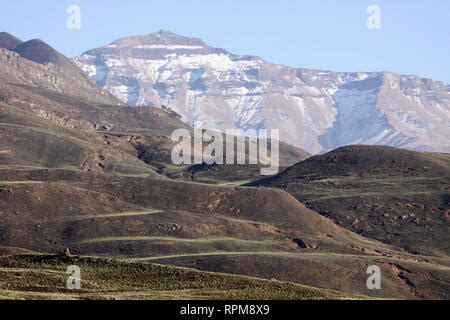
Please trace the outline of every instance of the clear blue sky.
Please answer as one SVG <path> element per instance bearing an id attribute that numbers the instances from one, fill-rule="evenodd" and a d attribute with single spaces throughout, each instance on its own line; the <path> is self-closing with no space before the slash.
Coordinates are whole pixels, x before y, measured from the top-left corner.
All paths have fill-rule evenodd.
<path id="1" fill-rule="evenodd" d="M 121 37 L 139 34 L 147 34 L 163 28 L 184 35 L 201 37 L 208 44 L 226 49 L 233 53 L 258 55 L 270 61 L 292 66 L 343 71 L 377 71 L 386 70 L 408 74 L 416 74 L 450 83 L 450 1 L 446 0 L 284 0 L 157 0 L 108 0 L 39 0 L 0 0 L 0 30 L 9 32 L 25 40 L 32 38 L 41 38 L 68 56 L 75 56 L 89 49 L 101 46 Z M 366 9 L 371 3 L 381 7 L 382 29 L 369 31 L 366 26 Z M 66 25 L 66 7 L 71 4 L 77 4 L 81 10 L 81 30 L 67 30 Z"/>

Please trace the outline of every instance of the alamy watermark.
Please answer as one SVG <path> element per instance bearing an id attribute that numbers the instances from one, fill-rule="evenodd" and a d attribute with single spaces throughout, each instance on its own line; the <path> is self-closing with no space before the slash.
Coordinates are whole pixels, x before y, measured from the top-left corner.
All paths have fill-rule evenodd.
<path id="1" fill-rule="evenodd" d="M 204 163 L 209 164 L 261 164 L 261 175 L 272 175 L 278 173 L 279 167 L 279 129 L 261 129 L 257 131 L 253 129 L 244 131 L 240 129 L 227 129 L 224 133 L 217 130 L 213 130 L 193 129 L 193 136 L 190 131 L 186 129 L 176 129 L 171 136 L 171 140 L 177 143 L 172 150 L 171 157 L 173 163 L 177 165 L 186 164 L 200 164 Z"/>
<path id="2" fill-rule="evenodd" d="M 382 25 L 381 24 L 381 8 L 377 5 L 369 5 L 366 10 L 366 12 L 369 16 L 367 17 L 366 24 L 367 28 L 371 30 L 377 30 L 381 29 Z"/>
<path id="3" fill-rule="evenodd" d="M 66 12 L 68 15 L 66 22 L 66 25 L 67 29 L 72 30 L 80 30 L 81 28 L 81 10 L 79 6 L 77 5 L 69 5 L 66 10 Z"/>
<path id="4" fill-rule="evenodd" d="M 379 266 L 375 265 L 369 265 L 366 272 L 370 275 L 366 281 L 366 285 L 369 290 L 373 290 L 377 289 L 377 290 L 381 289 L 381 271 Z"/>
<path id="5" fill-rule="evenodd" d="M 66 284 L 66 288 L 70 290 L 77 290 L 81 289 L 81 271 L 79 267 L 75 265 L 70 265 L 67 269 L 66 273 L 70 275 L 67 279 Z"/>

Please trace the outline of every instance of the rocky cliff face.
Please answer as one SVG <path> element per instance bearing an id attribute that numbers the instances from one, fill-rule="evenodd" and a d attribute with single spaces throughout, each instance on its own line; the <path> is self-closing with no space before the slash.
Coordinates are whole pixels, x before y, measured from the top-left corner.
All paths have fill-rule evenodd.
<path id="1" fill-rule="evenodd" d="M 450 151 L 450 101 L 449 86 L 437 81 L 386 72 L 341 73 L 328 71 L 301 69 L 273 64 L 255 56 L 238 56 L 221 49 L 210 47 L 199 39 L 181 36 L 164 30 L 151 34 L 120 39 L 106 46 L 88 51 L 75 60 L 90 78 L 124 102 L 133 105 L 166 105 L 181 115 L 185 121 L 197 127 L 225 129 L 232 128 L 252 129 L 269 128 L 279 128 L 282 140 L 316 153 L 348 144 L 380 144 L 419 150 Z"/>

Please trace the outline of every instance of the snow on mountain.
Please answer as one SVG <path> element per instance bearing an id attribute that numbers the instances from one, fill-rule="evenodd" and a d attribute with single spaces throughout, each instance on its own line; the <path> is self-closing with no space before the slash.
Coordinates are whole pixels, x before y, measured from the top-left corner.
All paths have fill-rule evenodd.
<path id="1" fill-rule="evenodd" d="M 278 128 L 282 140 L 305 149 L 314 154 L 348 144 L 382 144 L 419 150 L 450 151 L 450 87 L 438 81 L 386 72 L 362 72 L 344 73 L 294 68 L 270 63 L 258 57 L 234 55 L 223 49 L 210 47 L 198 38 L 180 36 L 165 30 L 147 35 L 120 39 L 106 46 L 88 51 L 75 59 L 76 63 L 87 73 L 90 78 L 123 101 L 131 105 L 166 105 L 181 115 L 185 121 L 197 127 L 225 129 L 234 128 L 249 129 Z"/>

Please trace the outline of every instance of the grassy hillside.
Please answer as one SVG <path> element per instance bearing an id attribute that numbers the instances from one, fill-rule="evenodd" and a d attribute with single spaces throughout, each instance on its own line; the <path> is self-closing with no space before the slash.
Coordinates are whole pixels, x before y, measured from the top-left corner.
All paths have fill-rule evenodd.
<path id="1" fill-rule="evenodd" d="M 117 150 L 111 146 L 111 141 L 94 131 L 82 131 L 65 126 L 61 126 L 48 119 L 44 119 L 31 112 L 24 111 L 4 103 L 0 102 L 0 165 L 4 167 L 19 166 L 28 166 L 48 168 L 70 168 L 96 172 L 142 173 L 153 174 L 154 169 L 133 156 L 134 149 L 130 147 L 129 150 Z"/>
<path id="2" fill-rule="evenodd" d="M 169 265 L 173 264 L 206 270 L 276 279 L 341 291 L 351 294 L 373 295 L 379 297 L 414 298 L 442 298 L 446 296 L 449 278 L 448 259 L 412 255 L 397 249 L 357 235 L 338 226 L 328 219 L 306 208 L 287 193 L 267 188 L 249 188 L 217 186 L 164 179 L 129 177 L 113 175 L 73 172 L 66 170 L 21 169 L 15 171 L 23 180 L 7 180 L 16 177 L 6 169 L 0 179 L 0 244 L 4 246 L 18 246 L 44 252 L 59 252 L 66 247 L 79 254 L 118 258 L 136 261 L 155 261 Z M 386 290 L 377 292 L 365 290 L 366 269 L 369 264 L 385 265 Z M 399 268 L 410 270 L 404 276 Z M 414 285 L 414 290 L 406 283 Z"/>
<path id="3" fill-rule="evenodd" d="M 197 271 L 189 269 L 142 263 L 128 263 L 109 259 L 87 258 L 73 258 L 61 256 L 41 255 L 3 248 L 0 252 L 0 299 L 156 299 L 307 299 L 338 299 L 361 298 L 357 296 L 278 281 L 270 281 L 242 276 L 237 276 Z M 67 272 L 67 267 L 74 264 L 81 268 L 81 290 L 66 290 Z"/>
<path id="4" fill-rule="evenodd" d="M 23 111 L 31 111 L 43 118 L 49 119 L 58 124 L 68 127 L 94 131 L 139 134 L 159 134 L 170 135 L 172 131 L 178 128 L 190 129 L 190 127 L 175 117 L 159 109 L 151 107 L 127 107 L 119 105 L 97 103 L 90 100 L 64 94 L 44 88 L 0 82 L 0 100 Z"/>
<path id="5" fill-rule="evenodd" d="M 262 278 L 293 282 L 336 290 L 340 292 L 356 294 L 382 298 L 401 299 L 449 299 L 450 265 L 447 260 L 432 261 L 422 256 L 420 263 L 414 259 L 400 259 L 391 257 L 360 254 L 343 254 L 316 252 L 306 250 L 302 253 L 274 252 L 221 252 L 209 254 L 187 255 L 176 255 L 159 258 L 152 258 L 140 260 L 212 271 L 256 276 Z M 381 271 L 381 290 L 370 290 L 366 288 L 367 275 L 366 271 L 369 265 L 377 265 Z"/>
<path id="6" fill-rule="evenodd" d="M 341 225 L 362 235 L 404 248 L 411 252 L 448 256 L 450 251 L 449 242 L 450 184 L 450 154 L 421 153 L 387 147 L 373 146 L 348 146 L 303 161 L 276 176 L 261 180 L 252 184 L 279 188 L 287 191 L 311 208 Z"/>

